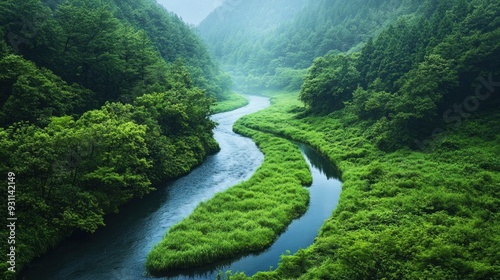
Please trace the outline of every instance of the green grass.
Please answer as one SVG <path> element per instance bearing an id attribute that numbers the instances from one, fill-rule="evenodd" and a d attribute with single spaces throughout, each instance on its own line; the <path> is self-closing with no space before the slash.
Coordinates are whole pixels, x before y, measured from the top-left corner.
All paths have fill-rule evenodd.
<path id="1" fill-rule="evenodd" d="M 298 148 L 289 141 L 281 138 L 236 125 L 235 129 L 240 133 L 252 137 L 266 157 L 263 164 L 249 180 L 231 188 L 224 192 L 216 194 L 214 198 L 199 205 L 190 216 L 171 228 L 163 240 L 151 250 L 147 259 L 146 268 L 153 275 L 161 275 L 169 271 L 204 265 L 243 254 L 258 251 L 269 247 L 294 218 L 301 216 L 306 211 L 310 195 L 303 185 L 310 185 L 312 180 L 308 166 Z"/>
<path id="2" fill-rule="evenodd" d="M 259 130 L 310 144 L 326 155 L 342 170 L 343 190 L 339 204 L 332 217 L 325 222 L 318 237 L 312 246 L 293 255 L 283 257 L 277 270 L 270 272 L 262 272 L 252 277 L 256 279 L 500 279 L 500 151 L 499 113 L 478 114 L 470 118 L 456 131 L 449 131 L 433 152 L 428 153 L 404 149 L 390 153 L 382 152 L 372 145 L 369 124 L 361 122 L 344 110 L 325 116 L 301 117 L 302 105 L 297 99 L 297 93 L 280 93 L 273 98 L 273 105 L 267 109 L 243 118 L 238 122 L 239 126 Z M 245 279 L 242 273 L 228 278 L 235 279 Z"/>
<path id="3" fill-rule="evenodd" d="M 241 95 L 233 92 L 234 93 L 229 94 L 225 100 L 218 102 L 211 108 L 212 113 L 214 114 L 231 111 L 247 105 L 249 103 L 247 99 Z"/>

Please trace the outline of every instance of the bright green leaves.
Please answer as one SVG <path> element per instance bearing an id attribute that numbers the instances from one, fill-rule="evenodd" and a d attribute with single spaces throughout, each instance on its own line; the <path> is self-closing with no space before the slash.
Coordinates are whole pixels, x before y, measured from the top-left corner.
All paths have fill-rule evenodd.
<path id="1" fill-rule="evenodd" d="M 20 128 L 8 128 L 9 138 L 18 146 L 12 151 L 8 165 L 10 169 L 15 170 L 25 177 L 27 184 L 24 195 L 34 195 L 43 200 L 54 201 L 54 207 L 65 209 L 74 203 L 67 194 L 77 195 L 86 191 L 100 193 L 102 201 L 96 200 L 103 213 L 116 210 L 116 207 L 134 196 L 142 196 L 151 190 L 150 184 L 147 173 L 151 165 L 148 159 L 148 151 L 145 141 L 146 127 L 129 121 L 114 118 L 96 111 L 87 113 L 83 118 L 75 122 L 70 117 L 56 118 L 44 129 L 19 124 Z"/>
<path id="2" fill-rule="evenodd" d="M 0 98 L 0 105 L 2 109 L 0 115 L 0 125 L 4 126 L 19 121 L 29 121 L 35 124 L 44 125 L 48 123 L 50 117 L 80 112 L 89 105 L 92 94 L 90 91 L 84 89 L 77 85 L 68 85 L 58 77 L 48 70 L 38 68 L 32 63 L 19 56 L 13 55 L 8 55 L 0 61 L 0 69 L 8 69 L 0 74 L 0 87 L 4 94 Z"/>
<path id="3" fill-rule="evenodd" d="M 85 114 L 81 119 L 83 126 L 80 126 L 80 120 L 76 122 L 75 138 L 87 144 L 79 150 L 87 148 L 86 154 L 81 159 L 81 165 L 89 168 L 88 173 L 84 173 L 77 176 L 77 182 L 89 190 L 96 190 L 111 196 L 108 203 L 113 207 L 127 201 L 134 196 L 142 196 L 151 190 L 148 172 L 152 165 L 148 158 L 149 154 L 145 139 L 147 129 L 145 125 L 139 125 L 124 117 L 115 118 L 102 111 L 92 111 Z"/>
<path id="4" fill-rule="evenodd" d="M 104 213 L 96 201 L 96 197 L 87 192 L 80 192 L 76 194 L 76 203 L 72 205 L 65 209 L 60 218 L 54 219 L 54 223 L 62 227 L 66 227 L 75 228 L 85 231 L 89 232 L 93 232 L 100 226 L 104 226 L 103 215 Z"/>
<path id="5" fill-rule="evenodd" d="M 164 134 L 169 135 L 178 135 L 185 134 L 197 129 L 197 127 L 205 127 L 208 131 L 214 128 L 215 124 L 208 119 L 209 109 L 211 104 L 210 100 L 205 98 L 203 93 L 198 89 L 194 88 L 192 89 L 184 89 L 183 91 L 173 90 L 163 93 L 156 93 L 145 95 L 136 99 L 134 105 L 139 108 L 144 108 L 150 115 L 154 119 L 158 122 Z"/>
<path id="6" fill-rule="evenodd" d="M 316 59 L 307 76 L 301 90 L 300 99 L 314 111 L 325 113 L 344 107 L 344 102 L 352 98 L 352 93 L 356 88 L 359 78 L 359 73 L 355 66 L 356 60 L 354 57 L 341 55 L 334 56 L 330 55 Z"/>
<path id="7" fill-rule="evenodd" d="M 430 55 L 422 62 L 416 68 L 409 72 L 399 81 L 402 85 L 398 92 L 398 96 L 399 102 L 393 105 L 394 112 L 410 113 L 412 118 L 430 120 L 437 114 L 437 107 L 442 101 L 443 97 L 458 86 L 458 77 L 457 73 L 453 68 L 453 62 L 444 59 L 438 55 Z"/>
<path id="8" fill-rule="evenodd" d="M 0 129 L 0 155 L 3 160 L 0 164 L 0 172 L 15 171 L 18 176 L 24 179 L 17 184 L 21 191 L 17 197 L 24 205 L 19 211 L 19 216 L 30 229 L 18 236 L 19 243 L 30 248 L 39 248 L 31 254 L 25 252 L 25 259 L 32 259 L 35 255 L 46 251 L 59 237 L 70 233 L 77 229 L 92 233 L 103 224 L 103 215 L 112 212 L 116 212 L 121 205 L 135 197 L 141 197 L 153 190 L 152 184 L 183 175 L 202 162 L 208 153 L 216 151 L 218 147 L 213 138 L 212 130 L 215 124 L 208 119 L 210 101 L 198 88 L 182 88 L 179 83 L 178 89 L 168 92 L 142 95 L 134 104 L 106 103 L 101 109 L 86 112 L 78 119 L 68 116 L 50 118 L 44 128 L 19 122 L 6 129 Z"/>

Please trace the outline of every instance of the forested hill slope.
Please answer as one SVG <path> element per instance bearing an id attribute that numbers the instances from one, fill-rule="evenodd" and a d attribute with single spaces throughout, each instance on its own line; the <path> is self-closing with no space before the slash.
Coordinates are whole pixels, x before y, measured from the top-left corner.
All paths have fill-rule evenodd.
<path id="1" fill-rule="evenodd" d="M 321 49 L 319 38 L 323 41 L 343 39 L 327 48 L 334 51 L 314 59 L 308 69 L 297 101 L 294 93 L 273 94 L 273 104 L 270 108 L 243 118 L 237 125 L 282 136 L 314 146 L 338 165 L 342 172 L 343 188 L 338 207 L 324 224 L 312 246 L 289 256 L 283 256 L 277 270 L 257 273 L 252 279 L 496 279 L 500 279 L 500 240 L 497 233 L 500 229 L 500 122 L 500 2 L 496 0 L 435 0 L 396 3 L 389 0 L 359 2 L 360 22 L 367 18 L 376 11 L 381 15 L 401 15 L 388 18 L 378 31 L 359 38 L 360 48 L 349 49 L 357 42 L 348 38 L 360 36 L 353 30 L 344 30 L 333 24 L 332 34 L 311 35 L 309 40 L 295 40 L 297 48 Z M 329 19 L 333 21 L 349 13 L 345 11 Z M 323 17 L 315 26 L 328 26 Z M 230 279 L 247 279 L 242 273 Z M 344 1 L 346 7 L 358 1 Z M 298 58 L 311 56 L 304 51 Z M 392 9 L 385 11 L 379 7 L 392 7 Z M 286 44 L 275 49 L 286 49 Z M 354 29 L 355 23 L 346 24 Z M 317 1 L 323 3 L 337 1 Z"/>
<path id="2" fill-rule="evenodd" d="M 223 98 L 231 82 L 218 68 L 195 33 L 184 23 L 151 0 L 119 1 L 106 0 L 26 1 L 7 0 L 0 3 L 0 173 L 8 177 L 10 199 L 2 199 L 1 207 L 9 211 L 6 216 L 18 219 L 14 229 L 2 228 L 1 235 L 7 236 L 15 231 L 15 239 L 0 245 L 1 251 L 10 253 L 8 264 L 5 253 L 0 266 L 2 279 L 14 278 L 28 263 L 76 231 L 91 233 L 104 224 L 104 214 L 118 211 L 119 207 L 134 197 L 140 197 L 152 191 L 155 184 L 187 173 L 210 153 L 217 151 L 218 146 L 213 137 L 214 123 L 208 118 L 214 97 Z"/>
<path id="3" fill-rule="evenodd" d="M 183 58 L 188 66 L 190 75 L 193 79 L 196 86 L 206 90 L 210 95 L 215 97 L 219 100 L 224 100 L 232 86 L 230 77 L 220 70 L 218 63 L 211 57 L 204 43 L 194 31 L 175 14 L 165 12 L 164 8 L 154 1 L 114 0 L 114 2 L 118 8 L 115 13 L 118 18 L 125 20 L 135 27 L 144 30 L 162 56 L 166 61 L 173 62 L 179 57 Z"/>
<path id="4" fill-rule="evenodd" d="M 330 53 L 344 52 L 353 49 L 360 49 L 360 45 L 379 32 L 381 28 L 401 15 L 414 13 L 422 4 L 424 0 L 414 1 L 365 1 L 361 0 L 345 1 L 338 0 L 266 1 L 250 0 L 252 1 L 240 1 L 235 4 L 229 1 L 213 13 L 199 25 L 198 31 L 213 53 L 221 62 L 224 68 L 232 74 L 238 86 L 245 85 L 253 87 L 270 87 L 279 88 L 287 86 L 294 89 L 300 88 L 305 69 L 310 66 L 314 58 Z"/>
<path id="5" fill-rule="evenodd" d="M 359 53 L 330 55 L 316 59 L 309 71 L 302 86 L 300 98 L 308 107 L 310 112 L 327 114 L 344 108 L 348 111 L 355 113 L 359 120 L 366 120 L 370 124 L 369 133 L 380 149 L 391 150 L 406 146 L 417 149 L 424 149 L 432 148 L 432 142 L 447 129 L 458 128 L 474 112 L 485 112 L 498 109 L 500 101 L 495 89 L 500 69 L 500 4 L 493 0 L 427 1 L 418 12 L 410 16 L 404 16 L 391 23 L 377 36 L 369 40 Z"/>
<path id="6" fill-rule="evenodd" d="M 102 100 L 115 99 L 123 95 L 125 88 L 131 88 L 141 81 L 147 84 L 147 71 L 151 72 L 152 55 L 159 53 L 167 63 L 172 63 L 177 59 L 182 58 L 197 87 L 207 90 L 208 95 L 221 98 L 230 87 L 230 83 L 211 58 L 202 42 L 181 19 L 167 11 L 153 0 L 123 1 L 114 0 L 94 1 L 28 0 L 18 4 L 13 1 L 2 2 L 2 16 L 0 20 L 5 40 L 13 46 L 15 52 L 34 62 L 38 65 L 49 69 L 69 83 L 75 82 L 98 93 L 98 98 Z"/>
<path id="7" fill-rule="evenodd" d="M 202 38 L 208 42 L 209 47 L 216 57 L 226 65 L 238 65 L 244 57 L 248 58 L 262 50 L 263 39 L 274 34 L 282 26 L 290 23 L 291 19 L 295 17 L 303 8 L 308 0 L 279 0 L 275 1 L 255 0 L 250 1 L 240 1 L 236 3 L 228 1 L 212 12 L 205 20 L 201 22 L 197 29 Z"/>

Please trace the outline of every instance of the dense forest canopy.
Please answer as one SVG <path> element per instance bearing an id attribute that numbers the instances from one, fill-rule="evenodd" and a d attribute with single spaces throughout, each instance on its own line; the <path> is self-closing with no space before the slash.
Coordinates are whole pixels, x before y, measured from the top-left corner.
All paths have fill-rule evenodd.
<path id="1" fill-rule="evenodd" d="M 298 99 L 288 93 L 275 98 L 280 105 L 237 124 L 240 130 L 262 130 L 254 135 L 270 132 L 314 145 L 346 169 L 345 196 L 333 218 L 326 221 L 314 246 L 284 259 L 278 271 L 260 275 L 272 279 L 324 278 L 333 279 L 435 279 L 495 279 L 498 274 L 498 236 L 481 235 L 481 229 L 498 229 L 498 176 L 500 169 L 498 154 L 498 122 L 500 74 L 500 3 L 496 0 L 350 0 L 274 0 L 226 1 L 194 30 L 152 0 L 3 0 L 0 7 L 0 173 L 17 175 L 16 212 L 18 219 L 16 272 L 73 233 L 93 233 L 104 224 L 104 215 L 118 211 L 122 204 L 153 191 L 155 184 L 184 175 L 219 148 L 212 135 L 216 124 L 209 119 L 213 102 L 230 98 L 231 78 L 220 69 L 227 70 L 240 90 L 284 89 L 296 91 Z M 179 236 L 191 228 L 178 226 Z M 172 249 L 171 261 L 181 262 Z M 8 263 L 0 264 L 3 273 L 7 271 Z M 6 200 L 2 200 L 2 208 L 8 209 Z M 2 274 L 6 280 L 16 275 Z M 5 241 L 0 248 L 7 252 Z"/>
<path id="2" fill-rule="evenodd" d="M 219 150 L 212 131 L 216 124 L 208 119 L 213 101 L 224 99 L 232 83 L 212 59 L 198 36 L 181 20 L 151 0 L 130 1 L 94 0 L 42 1 L 38 0 L 14 1 L 9 0 L 0 2 L 0 145 L 0 173 L 14 172 L 18 177 L 16 197 L 16 214 L 19 220 L 16 240 L 17 252 L 16 271 L 18 272 L 32 260 L 74 232 L 93 232 L 104 224 L 103 215 L 117 211 L 121 205 L 135 197 L 140 197 L 152 191 L 155 184 L 186 174 L 209 154 Z M 7 263 L 2 262 L 2 273 L 7 273 Z M 7 200 L 2 200 L 3 209 L 7 209 Z M 2 243 L 2 251 L 6 251 L 7 243 Z"/>
<path id="3" fill-rule="evenodd" d="M 77 83 L 96 92 L 98 99 L 105 100 L 134 97 L 130 95 L 139 95 L 154 86 L 154 82 L 149 80 L 154 72 L 164 72 L 162 68 L 178 59 L 183 59 L 196 85 L 205 90 L 209 96 L 221 98 L 229 88 L 230 82 L 210 57 L 204 46 L 190 28 L 177 17 L 169 13 L 153 1 L 48 1 L 47 5 L 39 1 L 29 0 L 19 4 L 9 0 L 2 4 L 2 15 L 1 22 L 5 40 L 12 45 L 15 52 L 34 62 L 38 65 L 49 69 L 69 83 Z M 158 56 L 165 58 L 159 61 Z"/>
<path id="4" fill-rule="evenodd" d="M 346 107 L 355 112 L 360 119 L 370 120 L 373 124 L 370 129 L 376 142 L 382 149 L 393 149 L 405 145 L 415 148 L 423 148 L 422 143 L 415 139 L 426 138 L 437 132 L 436 127 L 444 126 L 451 127 L 459 125 L 466 114 L 472 111 L 484 111 L 498 108 L 500 98 L 491 92 L 494 82 L 493 77 L 498 77 L 500 73 L 500 22 L 498 18 L 500 11 L 500 5 L 497 1 L 488 0 L 458 1 L 426 1 L 415 14 L 402 17 L 389 25 L 377 37 L 370 38 L 359 53 L 349 54 L 329 55 L 316 59 L 309 70 L 299 96 L 313 113 L 328 113 Z"/>
<path id="5" fill-rule="evenodd" d="M 330 53 L 337 53 L 360 49 L 363 43 L 400 15 L 409 14 L 415 11 L 423 1 L 364 1 L 360 0 L 350 1 L 330 0 L 308 1 L 301 0 L 285 1 L 266 1 L 252 0 L 232 5 L 230 1 L 215 11 L 198 26 L 198 31 L 209 46 L 212 53 L 234 77 L 236 86 L 243 88 L 283 88 L 296 89 L 300 88 L 304 74 L 315 58 Z"/>
<path id="6" fill-rule="evenodd" d="M 259 33 L 258 23 L 269 19 L 261 17 L 267 5 L 259 1 L 248 1 L 231 7 L 237 16 L 212 14 L 198 29 L 209 45 L 212 52 L 233 75 L 238 86 L 260 92 L 272 92 L 274 105 L 270 108 L 241 119 L 238 125 L 311 144 L 341 166 L 344 182 L 339 207 L 324 224 L 312 246 L 289 256 L 283 256 L 276 270 L 257 273 L 252 279 L 496 279 L 500 276 L 498 232 L 499 228 L 500 144 L 499 106 L 500 74 L 500 2 L 493 0 L 352 1 L 312 0 L 301 4 L 295 15 Z M 297 89 L 293 93 L 261 89 Z M 230 279 L 248 279 L 244 274 L 236 274 Z M 196 227 L 185 227 L 184 231 L 189 232 Z M 274 10 L 278 17 L 283 8 Z"/>
<path id="7" fill-rule="evenodd" d="M 456 123 L 458 118 L 447 111 L 456 103 L 460 104 L 474 91 L 481 79 L 486 79 L 490 76 L 498 76 L 499 6 L 495 1 L 480 0 L 476 1 L 348 1 L 325 0 L 317 1 L 290 1 L 283 3 L 255 0 L 231 6 L 230 12 L 223 5 L 200 24 L 198 31 L 207 43 L 214 55 L 233 76 L 239 88 L 274 88 L 301 89 L 301 99 L 313 113 L 329 113 L 347 106 L 357 113 L 359 118 L 373 121 L 373 136 L 381 148 L 393 149 L 405 144 L 415 149 L 422 145 L 413 139 L 429 137 L 435 128 L 444 123 Z M 482 111 L 499 105 L 495 96 L 480 105 Z"/>

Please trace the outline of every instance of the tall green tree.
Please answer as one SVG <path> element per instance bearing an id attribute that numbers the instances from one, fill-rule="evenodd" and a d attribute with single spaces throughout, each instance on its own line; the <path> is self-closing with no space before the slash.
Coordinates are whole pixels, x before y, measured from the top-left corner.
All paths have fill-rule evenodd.
<path id="1" fill-rule="evenodd" d="M 39 69 L 33 63 L 28 61 L 17 55 L 9 55 L 0 60 L 0 68 L 9 70 L 4 72 L 0 72 L 0 89 L 2 92 L 0 99 L 0 125 L 4 126 L 12 124 L 18 121 L 28 121 L 35 124 L 44 125 L 48 123 L 49 119 L 53 116 L 61 116 L 65 114 L 81 113 L 87 108 L 91 107 L 92 101 L 93 93 L 75 84 L 69 85 L 60 78 L 47 69 Z"/>
<path id="2" fill-rule="evenodd" d="M 300 99 L 314 111 L 325 113 L 344 107 L 344 102 L 350 100 L 353 92 L 356 88 L 359 81 L 359 73 L 356 67 L 356 58 L 352 56 L 340 55 L 335 56 L 331 55 L 316 59 L 310 69 L 300 92 Z"/>

